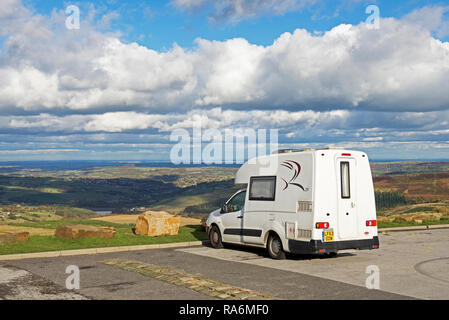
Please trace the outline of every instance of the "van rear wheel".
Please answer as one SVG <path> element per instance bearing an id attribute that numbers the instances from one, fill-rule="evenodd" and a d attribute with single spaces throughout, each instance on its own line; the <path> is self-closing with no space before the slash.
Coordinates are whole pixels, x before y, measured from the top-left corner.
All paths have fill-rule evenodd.
<path id="1" fill-rule="evenodd" d="M 281 260 L 286 258 L 285 252 L 284 252 L 281 240 L 280 239 L 277 235 L 270 235 L 267 244 L 267 250 L 269 254 L 269 255 L 272 259 Z"/>
<path id="2" fill-rule="evenodd" d="M 222 242 L 221 235 L 220 231 L 217 226 L 214 225 L 211 229 L 209 233 L 209 239 L 212 247 L 216 249 L 221 248 L 223 248 L 223 244 Z"/>

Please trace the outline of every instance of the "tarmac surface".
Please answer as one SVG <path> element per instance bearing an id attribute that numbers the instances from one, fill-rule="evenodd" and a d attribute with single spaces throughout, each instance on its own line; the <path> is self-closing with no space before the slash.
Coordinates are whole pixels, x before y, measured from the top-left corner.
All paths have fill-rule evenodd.
<path id="1" fill-rule="evenodd" d="M 218 250 L 205 246 L 74 256 L 50 258 L 38 258 L 0 262 L 0 299 L 159 299 L 168 300 L 189 299 L 200 300 L 217 298 L 191 289 L 184 285 L 179 285 L 177 281 L 168 282 L 154 274 L 150 277 L 140 273 L 105 264 L 105 260 L 116 259 L 138 262 L 143 265 L 153 265 L 152 269 L 163 268 L 195 276 L 199 279 L 209 279 L 229 286 L 252 290 L 277 299 L 330 299 L 334 300 L 369 299 L 449 299 L 449 229 L 380 233 L 380 249 L 368 251 L 343 251 L 335 259 L 312 256 L 290 256 L 285 260 L 273 260 L 267 257 L 263 249 L 233 246 Z M 66 268 L 70 265 L 76 265 L 80 271 L 80 290 L 66 290 Z M 379 289 L 366 289 L 367 278 L 372 276 L 372 270 L 379 270 Z"/>

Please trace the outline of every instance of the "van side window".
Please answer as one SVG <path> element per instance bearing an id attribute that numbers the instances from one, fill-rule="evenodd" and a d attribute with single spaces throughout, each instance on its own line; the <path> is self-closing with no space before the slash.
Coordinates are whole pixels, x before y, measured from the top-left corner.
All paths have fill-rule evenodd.
<path id="1" fill-rule="evenodd" d="M 250 180 L 249 196 L 249 200 L 270 201 L 275 201 L 275 196 L 276 178 L 274 175 L 269 177 L 251 177 Z"/>
<path id="2" fill-rule="evenodd" d="M 345 199 L 350 198 L 350 167 L 349 162 L 341 162 L 340 165 L 341 186 L 341 197 Z"/>
<path id="3" fill-rule="evenodd" d="M 228 208 L 229 212 L 233 212 L 242 210 L 244 206 L 245 202 L 246 195 L 246 191 L 242 191 L 233 197 L 228 203 Z"/>

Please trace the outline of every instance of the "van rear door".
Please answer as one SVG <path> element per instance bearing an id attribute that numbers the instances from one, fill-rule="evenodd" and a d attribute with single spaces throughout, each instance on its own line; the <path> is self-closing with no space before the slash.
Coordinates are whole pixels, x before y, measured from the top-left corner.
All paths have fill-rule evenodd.
<path id="1" fill-rule="evenodd" d="M 356 171 L 356 161 L 352 158 L 337 158 L 337 166 L 338 198 L 338 227 L 337 234 L 341 240 L 357 238 L 358 235 L 357 200 Z"/>

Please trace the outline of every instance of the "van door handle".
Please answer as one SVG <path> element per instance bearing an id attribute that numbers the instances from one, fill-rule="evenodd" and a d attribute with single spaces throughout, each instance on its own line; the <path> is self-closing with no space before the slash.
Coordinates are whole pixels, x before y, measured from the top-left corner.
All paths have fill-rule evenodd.
<path id="1" fill-rule="evenodd" d="M 239 216 L 236 218 L 241 219 L 243 218 L 243 216 Z"/>

